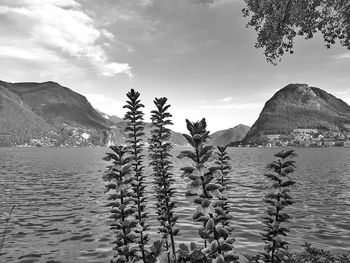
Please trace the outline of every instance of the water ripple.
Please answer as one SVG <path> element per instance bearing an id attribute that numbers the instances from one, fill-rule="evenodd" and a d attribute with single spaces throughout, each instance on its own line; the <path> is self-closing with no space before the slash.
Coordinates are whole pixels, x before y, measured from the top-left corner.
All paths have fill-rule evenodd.
<path id="1" fill-rule="evenodd" d="M 16 204 L 14 217 L 9 226 L 1 260 L 8 262 L 44 262 L 49 263 L 68 262 L 109 262 L 113 237 L 109 229 L 108 209 L 103 206 L 107 202 L 101 177 L 106 165 L 102 158 L 109 149 L 101 148 L 28 148 L 0 148 L 0 236 L 3 231 L 4 221 L 1 213 L 9 211 L 12 205 Z M 298 167 L 294 176 L 298 183 L 293 193 L 297 202 L 290 210 L 293 218 L 290 224 L 291 232 L 288 239 L 293 248 L 299 248 L 305 240 L 337 253 L 349 252 L 350 242 L 350 158 L 349 149 L 341 148 L 327 149 L 297 149 L 299 156 L 296 160 Z M 229 194 L 236 239 L 236 250 L 241 253 L 253 252 L 263 249 L 260 233 L 262 229 L 261 218 L 264 212 L 264 205 L 262 199 L 266 191 L 267 182 L 263 175 L 266 164 L 272 160 L 276 149 L 250 148 L 235 148 L 230 150 L 233 170 L 231 174 L 232 181 Z M 195 209 L 189 200 L 184 197 L 186 183 L 180 176 L 178 168 L 190 163 L 174 159 L 176 169 L 174 173 L 176 178 L 175 187 L 178 191 L 175 196 L 177 203 L 176 213 L 180 218 L 178 224 L 182 231 L 179 240 L 186 243 L 198 240 L 197 226 L 193 224 L 192 215 Z M 150 198 L 149 212 L 153 221 L 157 220 L 152 197 L 153 186 L 148 183 L 147 194 Z M 151 237 L 156 237 L 156 227 L 152 227 Z M 180 150 L 175 149 L 175 157 Z M 148 167 L 145 173 L 151 173 Z M 149 182 L 153 179 L 148 177 Z"/>

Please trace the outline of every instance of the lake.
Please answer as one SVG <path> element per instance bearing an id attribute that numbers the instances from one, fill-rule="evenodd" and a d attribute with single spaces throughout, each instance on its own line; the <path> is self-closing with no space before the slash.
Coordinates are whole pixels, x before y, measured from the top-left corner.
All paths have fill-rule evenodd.
<path id="1" fill-rule="evenodd" d="M 16 205 L 0 258 L 1 262 L 48 262 L 52 263 L 59 262 L 71 263 L 88 262 L 108 262 L 112 254 L 111 247 L 113 236 L 109 228 L 108 209 L 104 207 L 107 197 L 104 193 L 104 183 L 101 177 L 108 163 L 102 159 L 109 148 L 0 148 L 0 233 L 4 230 L 4 212 L 8 212 L 12 205 Z M 291 191 L 297 202 L 291 207 L 293 218 L 290 224 L 291 230 L 288 240 L 291 248 L 300 249 L 302 244 L 307 241 L 338 254 L 350 252 L 350 148 L 297 148 L 296 171 L 292 176 L 297 182 L 297 186 Z M 236 238 L 235 247 L 238 253 L 253 253 L 264 248 L 259 234 L 262 230 L 261 219 L 265 209 L 262 199 L 267 189 L 268 182 L 263 176 L 266 164 L 274 159 L 272 155 L 281 149 L 274 148 L 230 148 L 229 153 L 232 159 L 232 189 L 229 193 L 233 218 L 234 232 Z M 194 211 L 193 205 L 185 197 L 185 182 L 179 177 L 180 173 L 179 168 L 189 163 L 174 158 L 177 194 L 176 198 L 177 204 L 176 213 L 180 216 L 178 224 L 182 230 L 182 235 L 178 238 L 178 242 L 196 241 L 198 235 L 191 218 Z M 148 209 L 152 216 L 150 221 L 156 220 L 152 198 Z M 153 186 L 149 183 L 147 189 L 149 197 Z M 172 154 L 177 155 L 180 150 L 175 148 Z M 151 172 L 148 167 L 145 172 Z"/>

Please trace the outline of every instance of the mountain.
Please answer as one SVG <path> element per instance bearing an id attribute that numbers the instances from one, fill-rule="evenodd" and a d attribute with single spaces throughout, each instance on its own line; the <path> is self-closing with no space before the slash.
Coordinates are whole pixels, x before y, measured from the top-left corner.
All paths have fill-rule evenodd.
<path id="1" fill-rule="evenodd" d="M 277 134 L 290 134 L 295 128 L 310 128 L 317 129 L 321 131 L 349 131 L 350 127 L 350 106 L 343 101 L 328 93 L 321 89 L 315 87 L 311 87 L 305 84 L 289 84 L 274 94 L 272 98 L 266 102 L 264 107 L 258 118 L 244 139 L 243 142 L 253 142 L 260 139 L 262 135 Z"/>
<path id="2" fill-rule="evenodd" d="M 29 82 L 15 83 L 11 83 L 0 81 L 0 84 L 2 97 L 12 98 L 12 104 L 8 103 L 2 107 L 0 115 L 0 145 L 35 145 L 56 146 L 60 145 L 71 146 L 96 145 L 105 145 L 110 135 L 110 128 L 111 122 L 102 117 L 91 105 L 85 97 L 69 89 L 51 81 L 42 83 Z M 3 135 L 11 132 L 13 136 Z"/>
<path id="3" fill-rule="evenodd" d="M 123 144 L 126 137 L 126 133 L 124 131 L 126 126 L 126 122 L 121 118 L 117 116 L 113 115 L 110 115 L 106 114 L 99 110 L 95 110 L 106 119 L 113 123 L 111 127 L 114 134 L 119 134 L 119 136 L 117 136 L 113 135 L 114 139 L 111 139 L 111 142 L 115 144 Z M 171 130 L 171 134 L 170 141 L 174 144 L 178 146 L 183 146 L 187 145 L 187 141 L 186 140 L 182 134 Z M 151 137 L 151 130 L 152 128 L 151 123 L 145 122 L 144 132 L 145 134 L 142 139 L 147 142 L 147 139 Z"/>
<path id="4" fill-rule="evenodd" d="M 116 116 L 109 116 L 94 109 L 85 97 L 57 83 L 49 81 L 42 83 L 29 82 L 15 83 L 0 81 L 0 146 L 26 145 L 61 146 L 103 146 L 117 143 L 120 144 L 124 143 L 126 136 L 124 131 L 126 124 L 122 119 Z M 177 145 L 186 145 L 186 141 L 181 134 L 172 131 L 171 142 Z M 151 125 L 148 123 L 145 124 L 145 141 L 150 134 Z"/>
<path id="5" fill-rule="evenodd" d="M 112 130 L 113 135 L 114 133 L 113 139 L 111 139 L 111 143 L 116 144 L 120 144 L 124 143 L 125 139 L 127 136 L 125 132 L 125 129 L 127 124 L 125 121 L 121 121 L 111 126 Z M 171 131 L 170 143 L 171 142 L 178 146 L 184 146 L 188 145 L 186 140 L 182 134 L 174 131 Z M 146 134 L 142 137 L 145 142 L 151 137 L 151 131 L 152 127 L 151 123 L 145 122 L 144 133 Z M 118 134 L 118 136 L 115 135 Z"/>
<path id="6" fill-rule="evenodd" d="M 218 131 L 210 135 L 212 137 L 211 138 L 208 142 L 213 145 L 216 146 L 223 146 L 229 144 L 233 142 L 241 141 L 246 135 L 250 129 L 250 127 L 242 124 L 240 124 L 232 128 L 225 130 Z"/>
<path id="7" fill-rule="evenodd" d="M 14 144 L 21 144 L 26 142 L 31 137 L 41 137 L 51 133 L 49 132 L 56 133 L 56 128 L 47 123 L 44 119 L 31 110 L 31 108 L 22 101 L 20 97 L 7 89 L 8 84 L 0 81 L 0 146 L 11 146 Z"/>
<path id="8" fill-rule="evenodd" d="M 72 126 L 87 127 L 97 129 L 108 129 L 110 124 L 107 120 L 100 115 L 90 104 L 85 97 L 73 91 L 54 82 L 48 81 L 50 82 L 38 83 L 29 82 L 8 84 L 7 89 L 19 96 L 32 110 L 34 112 L 50 124 L 56 127 L 60 127 L 66 124 Z"/>

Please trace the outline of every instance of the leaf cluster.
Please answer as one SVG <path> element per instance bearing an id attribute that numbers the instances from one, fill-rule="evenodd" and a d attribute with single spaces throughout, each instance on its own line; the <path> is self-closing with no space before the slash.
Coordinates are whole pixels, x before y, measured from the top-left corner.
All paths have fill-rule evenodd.
<path id="1" fill-rule="evenodd" d="M 285 263 L 350 263 L 350 259 L 349 255 L 345 255 L 338 256 L 334 255 L 327 250 L 321 249 L 314 247 L 309 243 L 304 243 L 304 250 L 300 252 L 295 252 L 288 250 L 281 251 L 280 256 L 279 254 L 278 262 Z M 258 263 L 262 262 L 261 255 L 251 256 L 245 255 L 249 263 Z"/>
<path id="2" fill-rule="evenodd" d="M 322 34 L 327 48 L 334 44 L 339 40 L 340 44 L 350 50 L 350 2 L 342 0 L 270 0 L 266 1 L 254 0 L 245 0 L 247 7 L 242 10 L 244 16 L 250 19 L 246 27 L 253 27 L 257 33 L 257 42 L 254 47 L 264 49 L 264 54 L 268 62 L 275 64 L 281 60 L 281 56 L 285 53 L 293 53 L 294 40 L 298 35 L 307 39 L 312 38 L 318 31 Z"/>
<path id="3" fill-rule="evenodd" d="M 136 230 L 141 228 L 137 220 L 135 220 L 136 207 L 134 206 L 135 196 L 130 187 L 131 184 L 134 179 L 134 172 L 130 164 L 131 157 L 126 157 L 127 153 L 127 149 L 122 146 L 111 146 L 112 153 L 108 153 L 104 160 L 109 161 L 113 161 L 112 165 L 108 166 L 103 178 L 107 183 L 105 186 L 106 190 L 109 194 L 107 206 L 111 208 L 110 212 L 111 214 L 110 218 L 113 220 L 111 227 L 115 235 L 113 243 L 115 245 L 114 250 L 117 252 L 112 261 L 113 262 L 131 262 L 141 256 L 139 247 L 137 243 L 138 236 Z"/>
<path id="4" fill-rule="evenodd" d="M 266 213 L 267 215 L 262 218 L 265 226 L 264 231 L 262 234 L 265 244 L 264 251 L 262 254 L 264 262 L 279 262 L 282 257 L 283 253 L 287 248 L 288 242 L 287 242 L 281 238 L 287 236 L 289 229 L 284 226 L 288 221 L 290 216 L 283 210 L 288 206 L 294 203 L 294 200 L 290 194 L 290 187 L 295 185 L 295 181 L 291 180 L 289 175 L 293 172 L 295 167 L 294 163 L 295 162 L 289 159 L 295 156 L 294 150 L 287 151 L 282 151 L 276 154 L 275 153 L 276 160 L 267 165 L 267 169 L 272 172 L 264 175 L 271 183 L 271 191 L 266 195 L 264 200 L 267 207 Z"/>
<path id="5" fill-rule="evenodd" d="M 216 183 L 226 190 L 230 189 L 228 188 L 229 185 L 231 181 L 229 177 L 230 172 L 232 169 L 230 162 L 231 159 L 226 150 L 227 150 L 227 146 L 217 146 L 217 150 L 214 155 L 215 161 L 216 159 L 215 164 L 219 169 L 221 175 L 216 179 Z M 229 213 L 228 199 L 226 195 L 223 195 L 223 196 L 219 199 L 223 201 L 223 203 L 221 207 L 226 213 Z M 225 221 L 227 222 L 223 222 L 224 225 L 228 225 L 230 221 Z"/>
<path id="6" fill-rule="evenodd" d="M 318 262 L 337 263 L 350 263 L 350 257 L 347 255 L 336 256 L 332 254 L 328 251 L 323 249 L 321 249 L 314 247 L 309 243 L 305 243 L 304 246 L 304 251 L 295 255 L 292 254 L 288 255 L 291 263 L 298 261 L 299 262 L 307 262 L 314 263 Z"/>
<path id="7" fill-rule="evenodd" d="M 181 168 L 183 177 L 186 177 L 190 181 L 187 187 L 187 196 L 192 196 L 194 202 L 197 206 L 197 209 L 193 216 L 193 220 L 201 225 L 199 232 L 200 237 L 204 240 L 204 249 L 198 249 L 193 246 L 191 252 L 186 250 L 184 246 L 183 252 L 179 253 L 185 258 L 187 257 L 194 259 L 190 262 L 198 262 L 195 260 L 205 260 L 201 262 L 207 262 L 207 260 L 213 260 L 213 262 L 235 262 L 239 258 L 233 254 L 233 248 L 234 238 L 232 238 L 232 228 L 227 223 L 231 216 L 222 207 L 225 202 L 223 192 L 226 188 L 214 181 L 222 177 L 219 167 L 212 167 L 207 164 L 212 157 L 213 147 L 205 144 L 209 136 L 209 131 L 206 130 L 206 122 L 204 118 L 198 122 L 191 122 L 187 120 L 187 128 L 190 134 L 183 134 L 194 150 L 190 150 L 182 151 L 177 158 L 186 158 L 192 160 L 194 166 L 185 167 Z"/>
<path id="8" fill-rule="evenodd" d="M 178 256 L 179 262 L 203 263 L 216 263 L 233 262 L 237 262 L 238 257 L 231 251 L 228 252 L 225 257 L 219 254 L 216 258 L 212 259 L 213 258 L 208 257 L 208 252 L 207 254 L 206 249 L 204 249 L 193 242 L 191 242 L 189 246 L 184 244 L 180 244 L 178 252 Z M 215 241 L 210 244 L 211 249 L 215 250 L 216 245 Z"/>

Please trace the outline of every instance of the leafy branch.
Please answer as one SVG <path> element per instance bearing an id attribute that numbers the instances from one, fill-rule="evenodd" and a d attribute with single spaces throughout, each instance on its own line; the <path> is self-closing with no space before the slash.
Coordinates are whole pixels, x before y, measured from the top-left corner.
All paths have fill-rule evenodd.
<path id="1" fill-rule="evenodd" d="M 235 240 L 232 237 L 232 227 L 227 223 L 231 216 L 221 208 L 226 201 L 222 201 L 224 188 L 213 180 L 221 177 L 220 169 L 217 167 L 213 167 L 208 164 L 212 159 L 213 147 L 206 144 L 209 137 L 209 131 L 206 130 L 206 122 L 204 118 L 198 122 L 191 122 L 187 120 L 187 128 L 190 134 L 184 134 L 184 136 L 193 149 L 180 152 L 179 159 L 186 158 L 192 161 L 193 166 L 180 168 L 183 172 L 182 176 L 188 178 L 190 182 L 187 187 L 188 189 L 186 196 L 192 196 L 194 202 L 197 206 L 197 210 L 193 216 L 194 221 L 203 225 L 199 230 L 199 235 L 204 241 L 204 248 L 200 250 L 196 244 L 192 244 L 192 248 L 191 252 L 183 246 L 181 253 L 183 261 L 192 260 L 191 262 L 211 262 L 212 259 L 216 262 L 237 262 L 238 257 L 233 252 L 233 244 Z"/>
<path id="2" fill-rule="evenodd" d="M 282 151 L 273 155 L 278 158 L 266 167 L 273 172 L 263 175 L 271 181 L 271 185 L 272 191 L 266 195 L 264 200 L 267 205 L 267 216 L 263 216 L 263 223 L 265 226 L 264 232 L 262 235 L 266 244 L 264 250 L 266 251 L 262 253 L 264 262 L 269 263 L 281 262 L 282 258 L 281 253 L 287 249 L 287 242 L 280 237 L 287 236 L 289 229 L 284 226 L 289 220 L 290 216 L 283 210 L 288 206 L 295 202 L 292 196 L 289 194 L 291 186 L 295 185 L 296 182 L 290 179 L 289 175 L 294 172 L 295 164 L 294 166 L 295 161 L 289 159 L 296 156 L 294 150 Z"/>
<path id="3" fill-rule="evenodd" d="M 165 247 L 166 251 L 169 251 L 171 246 L 172 256 L 173 260 L 171 261 L 170 253 L 167 253 L 167 262 L 176 262 L 176 253 L 174 237 L 179 234 L 179 229 L 175 228 L 177 218 L 174 214 L 175 203 L 172 199 L 174 194 L 176 191 L 172 185 L 174 181 L 172 177 L 173 175 L 170 171 L 173 167 L 170 159 L 172 156 L 170 153 L 172 146 L 169 140 L 172 132 L 165 126 L 172 125 L 170 118 L 173 116 L 167 111 L 170 106 L 166 104 L 167 98 L 161 97 L 163 98 L 155 98 L 154 103 L 157 109 L 152 111 L 152 126 L 150 144 L 149 148 L 151 160 L 150 164 L 153 170 L 153 174 L 155 178 L 157 206 L 158 220 L 161 226 L 159 230 L 162 234 L 162 240 L 165 241 Z"/>
<path id="4" fill-rule="evenodd" d="M 147 255 L 145 247 L 149 240 L 149 236 L 145 232 L 149 227 L 145 222 L 149 215 L 145 212 L 146 202 L 146 198 L 144 197 L 145 185 L 144 183 L 145 179 L 143 161 L 143 145 L 144 147 L 142 136 L 144 136 L 144 127 L 143 118 L 144 114 L 141 109 L 144 107 L 139 98 L 141 94 L 132 89 L 127 94 L 128 99 L 127 104 L 122 107 L 128 109 L 123 119 L 127 121 L 127 125 L 125 129 L 127 136 L 126 143 L 128 152 L 132 158 L 132 166 L 135 173 L 134 180 L 130 183 L 135 194 L 134 200 L 137 211 L 135 215 L 140 227 L 141 228 L 134 231 L 139 234 L 139 244 L 143 262 L 147 262 Z"/>
<path id="5" fill-rule="evenodd" d="M 109 197 L 110 202 L 106 205 L 111 208 L 111 214 L 110 218 L 115 221 L 110 225 L 115 235 L 115 240 L 112 242 L 116 245 L 113 249 L 117 252 L 113 257 L 112 262 L 133 262 L 140 256 L 140 252 L 135 229 L 140 229 L 142 228 L 134 217 L 136 210 L 135 206 L 133 204 L 134 198 L 134 194 L 130 187 L 133 180 L 134 172 L 131 166 L 131 157 L 125 157 L 127 150 L 124 146 L 112 146 L 110 147 L 115 153 L 108 153 L 104 160 L 109 161 L 113 160 L 113 164 L 107 167 L 108 169 L 103 176 L 103 179 L 109 183 L 106 186 L 106 192 L 112 192 Z"/>

